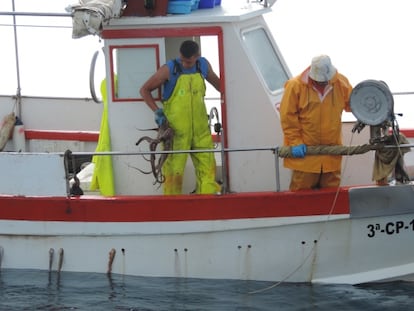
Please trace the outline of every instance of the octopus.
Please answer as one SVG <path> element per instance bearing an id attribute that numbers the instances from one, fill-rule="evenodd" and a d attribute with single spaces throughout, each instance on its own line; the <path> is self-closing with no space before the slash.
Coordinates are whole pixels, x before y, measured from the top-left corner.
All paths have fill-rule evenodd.
<path id="1" fill-rule="evenodd" d="M 151 171 L 145 171 L 138 169 L 141 172 L 145 174 L 150 174 L 152 173 L 155 179 L 154 184 L 158 184 L 160 185 L 166 180 L 162 172 L 162 167 L 168 157 L 168 153 L 163 153 L 158 155 L 158 160 L 157 157 L 156 150 L 159 144 L 162 143 L 164 151 L 172 151 L 173 147 L 173 143 L 174 131 L 170 126 L 167 120 L 164 124 L 159 127 L 156 138 L 152 138 L 148 136 L 143 136 L 136 142 L 136 146 L 140 145 L 144 141 L 149 144 L 149 150 L 152 152 L 149 159 L 145 159 L 150 162 L 151 166 Z"/>

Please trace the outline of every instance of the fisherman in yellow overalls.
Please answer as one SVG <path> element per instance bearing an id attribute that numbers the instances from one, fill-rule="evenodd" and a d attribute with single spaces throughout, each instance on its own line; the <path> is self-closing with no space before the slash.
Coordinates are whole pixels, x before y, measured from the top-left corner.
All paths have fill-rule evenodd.
<path id="1" fill-rule="evenodd" d="M 207 113 L 204 101 L 206 87 L 204 82 L 204 78 L 220 92 L 220 79 L 213 71 L 210 64 L 204 57 L 200 57 L 199 45 L 190 39 L 182 43 L 180 49 L 180 57 L 169 61 L 156 72 L 140 89 L 140 93 L 147 104 L 155 113 L 155 121 L 160 127 L 167 119 L 174 132 L 173 150 L 201 150 L 214 148 L 210 130 L 208 126 Z M 213 153 L 190 153 L 195 168 L 196 178 L 196 194 L 213 194 L 219 192 L 220 188 L 215 179 L 216 165 Z M 165 180 L 163 189 L 165 194 L 181 194 L 184 172 L 188 154 L 169 154 L 163 168 Z M 163 85 L 163 108 L 159 108 L 151 94 L 151 92 Z"/>

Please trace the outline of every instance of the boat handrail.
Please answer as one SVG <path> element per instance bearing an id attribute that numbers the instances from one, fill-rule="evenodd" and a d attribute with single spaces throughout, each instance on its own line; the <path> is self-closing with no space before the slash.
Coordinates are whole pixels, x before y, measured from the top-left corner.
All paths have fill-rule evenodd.
<path id="1" fill-rule="evenodd" d="M 273 146 L 269 147 L 258 147 L 236 148 L 203 149 L 193 150 L 172 150 L 164 151 L 166 150 L 152 151 L 131 151 L 133 152 L 115 151 L 85 152 L 81 151 L 71 152 L 69 149 L 65 152 L 56 152 L 63 157 L 82 156 L 128 156 L 137 155 L 146 156 L 151 155 L 174 154 L 178 154 L 205 153 L 220 153 L 222 154 L 232 152 L 241 152 L 264 151 L 270 151 L 274 154 L 275 170 L 276 191 L 279 192 L 280 190 L 279 163 L 279 157 L 278 146 Z M 229 187 L 227 183 L 226 173 L 226 169 L 223 169 L 223 183 L 222 192 L 225 193 L 229 191 Z M 225 160 L 222 155 L 222 160 L 226 161 Z"/>
<path id="2" fill-rule="evenodd" d="M 255 151 L 271 151 L 275 153 L 279 156 L 279 152 L 276 152 L 282 147 L 278 146 L 269 146 L 265 147 L 253 147 L 237 148 L 209 149 L 187 150 L 174 150 L 166 151 L 162 150 L 156 151 L 102 151 L 98 152 L 94 151 L 90 152 L 86 151 L 76 151 L 72 152 L 72 155 L 83 156 L 95 156 L 93 155 L 102 156 L 106 156 L 110 155 L 114 156 L 131 155 L 150 155 L 171 154 L 194 153 L 220 153 L 223 149 L 225 153 L 226 152 L 232 152 Z M 414 144 L 402 144 L 398 145 L 381 145 L 381 148 L 409 148 L 414 147 Z M 379 147 L 373 144 L 371 150 L 375 150 L 379 148 Z M 63 156 L 66 153 L 62 152 L 57 152 L 54 154 L 59 154 Z M 51 152 L 46 153 L 50 154 Z"/>
<path id="3" fill-rule="evenodd" d="M 76 151 L 72 152 L 72 155 L 79 156 L 87 156 L 85 155 L 93 156 L 97 155 L 98 156 L 109 156 L 107 155 L 116 156 L 120 156 L 127 155 L 125 156 L 136 155 L 151 155 L 172 154 L 195 153 L 218 153 L 222 152 L 222 149 L 200 149 L 196 150 L 171 150 L 167 151 L 163 150 L 155 151 L 104 151 L 96 152 L 80 151 Z M 231 152 L 254 151 L 270 151 L 275 152 L 279 147 L 257 147 L 235 148 L 222 148 L 226 152 Z M 55 152 L 58 154 L 64 155 L 64 152 Z M 47 153 L 50 154 L 50 152 Z"/>
<path id="4" fill-rule="evenodd" d="M 57 153 L 64 157 L 81 156 L 123 156 L 140 155 L 145 156 L 152 155 L 194 153 L 219 153 L 242 152 L 265 151 L 271 151 L 274 155 L 276 192 L 280 192 L 280 176 L 279 159 L 282 158 L 291 156 L 290 151 L 290 147 L 282 146 L 269 146 L 265 147 L 255 147 L 233 148 L 202 149 L 198 150 L 170 150 L 166 151 L 162 150 L 156 151 L 101 151 L 89 152 L 77 151 L 75 152 L 67 151 L 63 153 Z M 414 147 L 414 144 L 388 145 L 367 145 L 355 146 L 309 146 L 309 154 L 332 154 L 332 148 L 339 147 L 341 152 L 336 154 L 346 155 L 360 154 L 380 149 L 381 148 L 409 148 Z M 227 183 L 224 187 L 226 193 L 229 189 Z M 319 147 L 331 147 L 329 148 L 317 148 Z M 226 178 L 223 182 L 227 182 Z M 225 170 L 223 173 L 226 174 Z"/>

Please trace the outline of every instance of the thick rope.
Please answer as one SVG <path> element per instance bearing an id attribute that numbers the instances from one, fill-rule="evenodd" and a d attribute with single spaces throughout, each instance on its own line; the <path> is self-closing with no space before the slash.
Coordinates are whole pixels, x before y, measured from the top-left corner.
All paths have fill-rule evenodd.
<path id="1" fill-rule="evenodd" d="M 377 149 L 378 147 L 373 145 L 367 144 L 362 145 L 352 146 L 345 146 L 339 145 L 329 146 L 325 145 L 317 146 L 307 146 L 306 155 L 350 155 L 363 154 L 369 151 Z M 292 157 L 291 146 L 284 146 L 279 148 L 278 153 L 279 157 L 285 158 Z"/>

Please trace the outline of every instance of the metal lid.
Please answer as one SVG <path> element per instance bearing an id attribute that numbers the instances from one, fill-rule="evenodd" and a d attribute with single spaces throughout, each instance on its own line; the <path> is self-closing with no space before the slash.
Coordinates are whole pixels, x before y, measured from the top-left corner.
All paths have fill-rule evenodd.
<path id="1" fill-rule="evenodd" d="M 358 120 L 367 125 L 378 125 L 391 117 L 393 113 L 393 97 L 391 92 L 385 82 L 374 80 L 365 80 L 356 85 L 351 93 L 350 102 L 350 106 L 353 114 Z"/>

